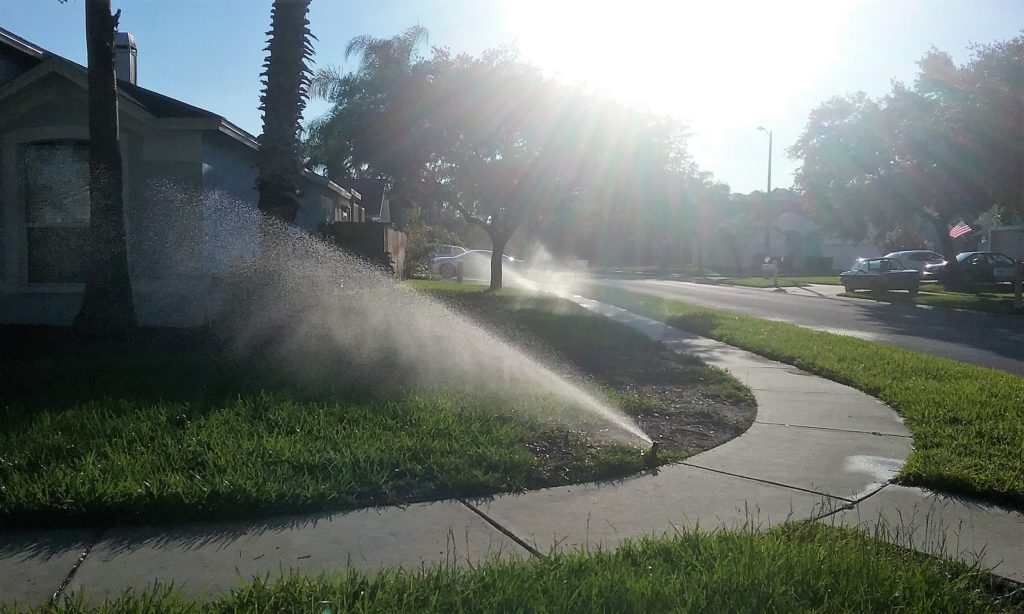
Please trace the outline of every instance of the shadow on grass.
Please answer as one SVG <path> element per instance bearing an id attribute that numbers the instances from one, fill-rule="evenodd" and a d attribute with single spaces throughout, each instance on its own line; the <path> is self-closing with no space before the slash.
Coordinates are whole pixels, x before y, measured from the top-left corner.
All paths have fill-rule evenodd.
<path id="1" fill-rule="evenodd" d="M 163 402 L 187 404 L 196 416 L 236 398 L 270 392 L 281 392 L 298 401 L 343 399 L 347 402 L 359 403 L 400 395 L 405 391 L 396 386 L 360 386 L 360 373 L 346 373 L 341 369 L 348 357 L 340 350 L 326 357 L 322 348 L 310 348 L 311 361 L 334 365 L 335 371 L 354 376 L 349 379 L 319 377 L 321 372 L 297 379 L 294 365 L 285 364 L 271 352 L 261 352 L 258 347 L 241 352 L 210 329 L 141 329 L 131 335 L 115 339 L 84 338 L 65 327 L 22 326 L 0 325 L 0 374 L 0 396 L 8 407 L 17 407 L 19 416 L 30 415 L 32 411 L 95 401 L 126 400 L 141 406 Z M 364 359 L 363 371 L 373 371 L 376 381 L 388 382 L 381 369 L 388 363 L 387 356 Z"/>

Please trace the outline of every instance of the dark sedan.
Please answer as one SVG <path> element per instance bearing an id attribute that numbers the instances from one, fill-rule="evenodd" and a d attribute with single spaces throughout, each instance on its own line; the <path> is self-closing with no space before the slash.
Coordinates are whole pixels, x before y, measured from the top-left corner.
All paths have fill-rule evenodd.
<path id="1" fill-rule="evenodd" d="M 1010 282 L 1014 280 L 1015 271 L 1017 263 L 1010 257 L 998 252 L 963 252 L 956 256 L 957 263 L 956 267 L 950 267 L 947 262 L 927 265 L 922 274 L 925 279 L 934 279 L 946 285 L 961 286 L 982 283 Z"/>
<path id="2" fill-rule="evenodd" d="M 871 290 L 875 292 L 885 292 L 893 290 L 906 290 L 912 298 L 918 293 L 920 281 L 920 273 L 915 269 L 906 267 L 900 260 L 893 258 L 875 258 L 871 259 L 858 259 L 850 270 L 840 274 L 840 281 L 847 292 L 862 289 Z"/>

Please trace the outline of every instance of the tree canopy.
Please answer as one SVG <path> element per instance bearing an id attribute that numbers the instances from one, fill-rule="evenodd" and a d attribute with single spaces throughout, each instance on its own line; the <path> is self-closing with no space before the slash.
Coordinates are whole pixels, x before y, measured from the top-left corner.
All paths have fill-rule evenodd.
<path id="1" fill-rule="evenodd" d="M 913 229 L 923 223 L 933 228 L 948 259 L 956 252 L 947 229 L 962 219 L 970 222 L 996 205 L 1008 214 L 1024 212 L 1024 60 L 1024 36 L 1006 42 L 974 48 L 971 60 L 957 67 L 948 55 L 933 48 L 919 63 L 919 73 L 912 87 L 896 82 L 887 95 L 875 100 L 862 93 L 834 97 L 812 111 L 803 133 L 789 151 L 790 156 L 803 162 L 795 177 L 795 185 L 825 224 L 845 237 L 864 238 L 873 231 L 876 238 L 895 229 Z"/>
<path id="2" fill-rule="evenodd" d="M 708 175 L 701 175 L 686 153 L 686 131 L 678 121 L 645 113 L 579 87 L 550 78 L 508 49 L 489 50 L 477 58 L 435 47 L 426 56 L 419 51 L 427 32 L 416 26 L 390 39 L 358 37 L 348 45 L 349 56 L 358 54 L 359 64 L 348 74 L 332 68 L 320 70 L 313 80 L 314 92 L 333 103 L 329 113 L 311 124 L 307 150 L 311 164 L 324 165 L 332 178 L 373 177 L 388 180 L 400 208 L 420 210 L 431 223 L 444 223 L 457 217 L 488 232 L 493 246 L 492 286 L 501 286 L 500 257 L 505 245 L 519 227 L 557 246 L 585 252 L 650 253 L 649 246 L 675 241 L 692 231 L 693 209 L 711 184 Z"/>

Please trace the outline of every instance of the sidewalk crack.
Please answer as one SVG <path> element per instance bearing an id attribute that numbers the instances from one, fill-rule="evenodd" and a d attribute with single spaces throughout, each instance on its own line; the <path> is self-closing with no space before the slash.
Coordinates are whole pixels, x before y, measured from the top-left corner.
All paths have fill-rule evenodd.
<path id="1" fill-rule="evenodd" d="M 875 431 L 871 431 L 856 429 L 848 429 L 844 428 L 810 425 L 765 421 L 755 420 L 755 424 L 811 429 L 841 432 L 864 434 L 879 436 L 905 438 L 912 438 L 912 435 L 907 435 Z"/>
<path id="2" fill-rule="evenodd" d="M 683 461 L 679 463 L 681 465 L 739 478 L 789 489 L 848 502 L 854 504 L 854 500 L 841 496 L 796 486 L 774 481 L 740 474 L 712 468 Z"/>
<path id="3" fill-rule="evenodd" d="M 456 499 L 473 512 L 482 518 L 486 522 L 526 550 L 533 556 L 540 559 L 548 558 L 520 537 L 474 505 L 462 498 Z"/>
<path id="4" fill-rule="evenodd" d="M 95 545 L 100 541 L 107 529 L 103 528 L 97 531 L 93 538 L 86 546 L 82 553 L 51 597 L 50 602 L 51 607 L 58 605 L 58 601 L 61 597 L 68 598 L 65 591 L 77 572 L 88 556 Z"/>
<path id="5" fill-rule="evenodd" d="M 851 500 L 847 500 L 847 503 L 829 511 L 808 519 L 811 522 L 817 522 L 838 514 L 841 512 L 854 510 L 859 505 L 869 498 L 877 494 L 894 482 L 890 480 L 884 482 L 877 488 L 869 492 L 862 497 Z"/>

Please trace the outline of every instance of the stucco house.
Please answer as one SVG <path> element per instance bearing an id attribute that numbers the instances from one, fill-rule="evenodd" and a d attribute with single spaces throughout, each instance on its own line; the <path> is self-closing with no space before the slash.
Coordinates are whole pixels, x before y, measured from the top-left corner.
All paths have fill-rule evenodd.
<path id="1" fill-rule="evenodd" d="M 767 256 L 783 261 L 784 271 L 795 273 L 824 273 L 843 270 L 858 258 L 882 255 L 879 248 L 869 242 L 847 240 L 830 235 L 805 215 L 799 196 L 789 190 L 779 189 L 772 192 L 771 208 L 767 218 L 759 208 L 763 207 L 763 193 L 757 192 L 750 195 L 734 195 L 733 200 L 740 205 L 728 216 L 715 222 L 710 231 L 709 240 L 698 243 L 696 250 L 703 249 L 703 254 L 693 256 L 694 260 L 713 270 L 724 272 L 760 273 L 762 260 Z"/>
<path id="2" fill-rule="evenodd" d="M 119 34 L 117 60 L 128 250 L 138 319 L 144 325 L 194 326 L 209 317 L 210 301 L 212 280 L 258 248 L 256 169 L 257 139 L 219 115 L 136 85 L 136 49 L 131 35 Z M 84 288 L 81 255 L 89 218 L 88 163 L 87 70 L 82 66 L 44 50 L 0 28 L 0 323 L 66 324 L 74 320 Z M 329 223 L 365 220 L 358 191 L 343 187 L 307 170 L 303 182 L 296 225 L 312 233 Z"/>

